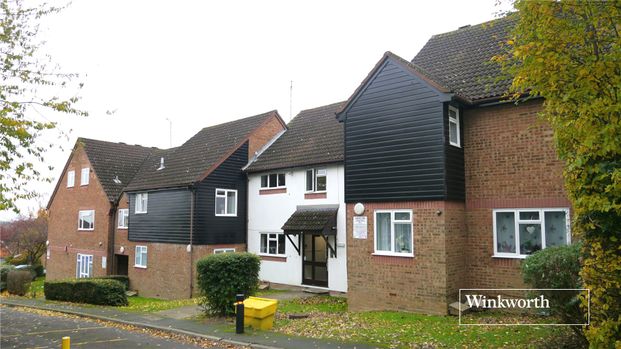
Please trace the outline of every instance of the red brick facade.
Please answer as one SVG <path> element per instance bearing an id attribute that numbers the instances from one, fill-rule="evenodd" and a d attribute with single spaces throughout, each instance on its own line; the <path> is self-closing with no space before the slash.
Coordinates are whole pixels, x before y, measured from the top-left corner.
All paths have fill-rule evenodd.
<path id="1" fill-rule="evenodd" d="M 106 265 L 109 260 L 108 252 L 108 238 L 111 218 L 110 213 L 111 205 L 94 171 L 82 146 L 78 144 L 71 155 L 65 170 L 59 180 L 58 186 L 49 207 L 49 219 L 48 234 L 50 257 L 46 262 L 47 276 L 48 280 L 76 277 L 76 261 L 78 253 L 93 255 L 93 276 L 100 276 L 108 274 L 108 267 L 102 269 L 102 256 L 107 258 Z M 78 230 L 78 214 L 80 210 L 95 210 L 94 231 L 84 231 Z M 82 168 L 90 168 L 89 185 L 81 185 L 80 175 Z M 67 188 L 67 172 L 75 171 L 74 187 Z"/>
<path id="2" fill-rule="evenodd" d="M 493 223 L 492 210 L 498 208 L 546 208 L 570 206 L 563 188 L 562 165 L 555 153 L 551 128 L 537 118 L 542 102 L 532 101 L 518 106 L 511 104 L 465 110 L 463 117 L 466 198 L 465 203 L 436 201 L 414 202 L 363 203 L 368 221 L 368 239 L 354 239 L 352 231 L 353 204 L 348 204 L 347 215 L 348 291 L 349 309 L 354 310 L 388 309 L 440 314 L 447 314 L 447 304 L 457 300 L 459 288 L 523 288 L 519 269 L 522 259 L 493 257 Z M 413 209 L 414 257 L 390 257 L 374 255 L 374 209 Z"/>

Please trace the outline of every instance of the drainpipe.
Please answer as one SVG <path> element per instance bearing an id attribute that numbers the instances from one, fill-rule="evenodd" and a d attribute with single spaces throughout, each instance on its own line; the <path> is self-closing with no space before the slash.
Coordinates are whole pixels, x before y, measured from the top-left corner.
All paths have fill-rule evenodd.
<path id="1" fill-rule="evenodd" d="M 189 264 L 190 270 L 189 274 L 190 276 L 190 289 L 189 298 L 192 298 L 194 285 L 193 261 L 193 239 L 194 217 L 195 195 L 195 188 L 190 187 L 191 192 L 190 221 L 190 234 L 189 245 L 190 251 L 189 249 L 190 259 L 190 266 Z"/>
<path id="2" fill-rule="evenodd" d="M 112 275 L 115 267 L 114 262 L 114 252 L 115 240 L 116 226 L 118 210 L 118 202 L 112 202 L 111 205 L 109 230 L 108 235 L 108 241 L 106 271 L 106 275 Z"/>

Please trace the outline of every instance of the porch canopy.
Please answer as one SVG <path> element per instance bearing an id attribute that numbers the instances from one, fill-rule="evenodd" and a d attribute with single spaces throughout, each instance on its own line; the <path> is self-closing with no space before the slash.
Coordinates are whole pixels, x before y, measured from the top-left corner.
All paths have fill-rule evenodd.
<path id="1" fill-rule="evenodd" d="M 321 235 L 325 240 L 334 257 L 336 254 L 336 249 L 330 243 L 328 237 L 333 237 L 334 245 L 336 245 L 336 219 L 338 206 L 298 206 L 295 212 L 289 218 L 281 228 L 286 236 L 300 255 L 300 238 L 301 234 L 308 234 Z M 298 235 L 298 242 L 297 246 L 291 239 L 290 235 Z"/>

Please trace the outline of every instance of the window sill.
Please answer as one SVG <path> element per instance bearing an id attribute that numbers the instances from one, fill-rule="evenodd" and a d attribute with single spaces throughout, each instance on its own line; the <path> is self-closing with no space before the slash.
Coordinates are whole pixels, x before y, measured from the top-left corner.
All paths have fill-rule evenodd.
<path id="1" fill-rule="evenodd" d="M 326 199 L 327 197 L 327 192 L 312 192 L 310 193 L 305 193 L 304 198 L 307 199 Z"/>
<path id="2" fill-rule="evenodd" d="M 78 232 L 82 231 L 85 232 L 94 231 L 94 227 L 93 229 L 78 229 Z"/>
<path id="3" fill-rule="evenodd" d="M 136 211 L 133 213 L 138 214 L 147 214 L 147 211 Z"/>
<path id="4" fill-rule="evenodd" d="M 278 255 L 259 255 L 262 261 L 282 262 L 287 262 L 287 258 L 286 256 Z"/>
<path id="5" fill-rule="evenodd" d="M 394 253 L 390 253 L 376 252 L 371 254 L 374 256 L 378 256 L 397 257 L 410 258 L 414 258 L 414 254 L 408 254 L 402 253 L 404 254 Z"/>
<path id="6" fill-rule="evenodd" d="M 237 217 L 237 215 L 236 214 L 232 215 L 234 214 L 215 214 L 216 217 Z"/>
<path id="7" fill-rule="evenodd" d="M 147 269 L 147 266 L 134 265 L 134 268 L 143 269 Z"/>
<path id="8" fill-rule="evenodd" d="M 461 145 L 460 144 L 450 143 L 451 146 L 453 146 L 457 148 L 461 148 Z"/>
<path id="9" fill-rule="evenodd" d="M 126 230 L 129 228 L 127 227 L 117 227 L 117 230 Z"/>
<path id="10" fill-rule="evenodd" d="M 492 258 L 503 259 L 524 259 L 528 257 L 528 255 L 507 255 L 499 254 L 495 254 L 491 256 Z"/>
<path id="11" fill-rule="evenodd" d="M 286 193 L 288 189 L 284 188 L 263 188 L 259 190 L 259 195 L 266 195 L 277 194 Z"/>

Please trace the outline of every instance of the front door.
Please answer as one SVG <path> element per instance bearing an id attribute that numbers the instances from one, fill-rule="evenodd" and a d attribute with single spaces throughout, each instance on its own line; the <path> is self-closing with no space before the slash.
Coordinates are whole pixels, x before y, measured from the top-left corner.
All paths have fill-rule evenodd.
<path id="1" fill-rule="evenodd" d="M 303 284 L 325 287 L 328 287 L 327 250 L 327 246 L 325 240 L 321 235 L 303 234 L 303 270 L 302 274 L 303 278 Z"/>
<path id="2" fill-rule="evenodd" d="M 126 255 L 120 255 L 116 254 L 115 257 L 115 275 L 128 275 L 128 256 Z"/>

